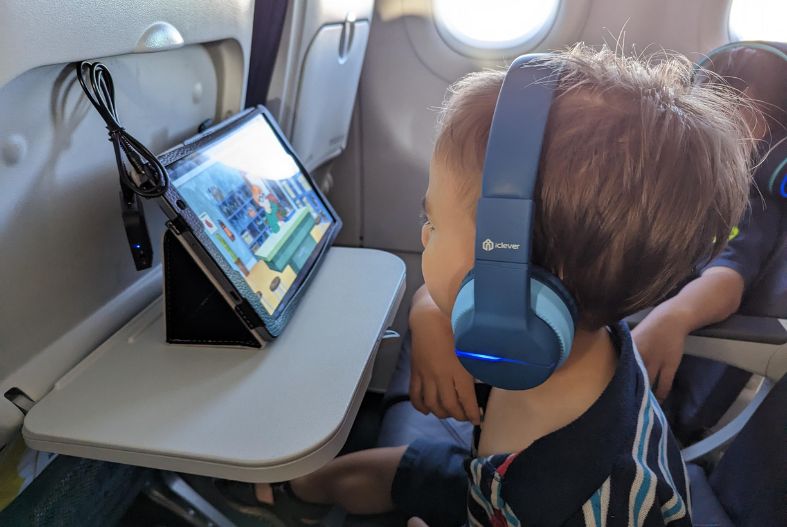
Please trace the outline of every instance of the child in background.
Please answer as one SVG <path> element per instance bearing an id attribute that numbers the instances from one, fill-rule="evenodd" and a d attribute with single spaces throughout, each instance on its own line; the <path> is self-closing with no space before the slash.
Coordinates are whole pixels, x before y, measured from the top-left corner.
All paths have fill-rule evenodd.
<path id="1" fill-rule="evenodd" d="M 740 42 L 712 54 L 705 66 L 716 75 L 706 76 L 708 80 L 718 80 L 718 76 L 751 99 L 756 107 L 744 113 L 752 135 L 757 141 L 754 163 L 756 167 L 746 215 L 740 225 L 735 228 L 724 251 L 701 271 L 700 275 L 682 288 L 678 293 L 655 308 L 633 331 L 633 336 L 642 355 L 657 397 L 661 400 L 679 439 L 686 443 L 696 442 L 716 423 L 735 400 L 750 377 L 748 372 L 706 359 L 683 355 L 686 336 L 696 329 L 725 319 L 736 312 L 747 315 L 787 318 L 787 200 L 772 195 L 768 188 L 770 180 L 780 168 L 784 172 L 784 144 L 787 134 L 787 44 Z"/>

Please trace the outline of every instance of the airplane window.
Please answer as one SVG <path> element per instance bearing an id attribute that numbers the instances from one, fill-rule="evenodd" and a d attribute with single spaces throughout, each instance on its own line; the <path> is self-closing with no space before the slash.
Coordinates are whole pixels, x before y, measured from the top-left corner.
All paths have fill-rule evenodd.
<path id="1" fill-rule="evenodd" d="M 752 40 L 787 41 L 787 27 L 784 23 L 787 18 L 787 3 L 783 0 L 733 0 L 729 17 L 730 34 L 733 40 Z"/>
<path id="2" fill-rule="evenodd" d="M 475 0 L 433 0 L 435 22 L 441 35 L 448 43 L 458 47 L 457 51 L 474 54 L 473 51 L 500 51 L 518 48 L 539 37 L 553 25 L 560 0 L 486 0 L 482 2 Z"/>

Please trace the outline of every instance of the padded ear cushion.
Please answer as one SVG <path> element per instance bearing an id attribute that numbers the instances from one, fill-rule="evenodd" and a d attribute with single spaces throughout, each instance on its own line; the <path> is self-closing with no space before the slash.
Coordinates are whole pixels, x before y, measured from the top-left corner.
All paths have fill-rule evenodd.
<path id="1" fill-rule="evenodd" d="M 474 307 L 474 289 L 473 285 L 474 273 L 472 269 L 463 280 L 453 306 L 451 316 L 452 326 L 454 334 L 459 334 L 471 323 Z"/>
<path id="2" fill-rule="evenodd" d="M 542 283 L 546 285 L 556 293 L 566 305 L 570 314 L 575 326 L 578 321 L 579 316 L 578 312 L 578 308 L 573 297 L 559 278 L 553 274 L 538 266 L 531 266 L 530 270 L 531 278 L 535 278 Z"/>
<path id="3" fill-rule="evenodd" d="M 576 308 L 573 300 L 568 292 L 559 280 L 554 275 L 538 268 L 534 273 L 531 269 L 530 292 L 532 313 L 552 329 L 555 339 L 558 353 L 557 368 L 565 361 L 571 350 L 576 323 Z"/>
<path id="4" fill-rule="evenodd" d="M 471 269 L 462 281 L 460 285 L 460 291 L 469 281 L 474 279 L 474 269 Z"/>

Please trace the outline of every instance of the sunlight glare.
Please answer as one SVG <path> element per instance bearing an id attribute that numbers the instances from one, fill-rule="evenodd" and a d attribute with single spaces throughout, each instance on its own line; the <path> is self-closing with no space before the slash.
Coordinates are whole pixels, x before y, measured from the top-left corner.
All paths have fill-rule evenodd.
<path id="1" fill-rule="evenodd" d="M 454 37 L 466 44 L 480 48 L 503 48 L 515 46 L 524 42 L 532 37 L 554 18 L 560 0 L 434 0 L 435 16 Z"/>

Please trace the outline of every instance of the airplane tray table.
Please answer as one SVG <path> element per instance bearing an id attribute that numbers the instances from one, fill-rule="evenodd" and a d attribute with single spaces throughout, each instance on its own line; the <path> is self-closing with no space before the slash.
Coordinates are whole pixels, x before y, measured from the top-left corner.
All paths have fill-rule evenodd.
<path id="1" fill-rule="evenodd" d="M 405 267 L 400 259 L 382 251 L 332 247 L 281 338 L 262 349 L 165 344 L 162 298 L 154 302 L 67 374 L 25 417 L 23 435 L 29 446 L 39 450 L 202 475 L 257 482 L 288 480 L 315 470 L 335 456 L 345 441 L 369 381 L 376 351 L 385 330 L 393 320 L 404 290 Z"/>

